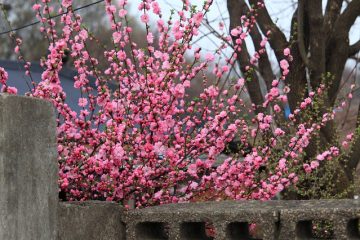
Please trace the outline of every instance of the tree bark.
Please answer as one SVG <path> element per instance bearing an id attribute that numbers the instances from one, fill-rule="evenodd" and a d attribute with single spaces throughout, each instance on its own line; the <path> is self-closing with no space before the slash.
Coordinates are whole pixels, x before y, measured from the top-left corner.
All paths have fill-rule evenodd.
<path id="1" fill-rule="evenodd" d="M 250 62 L 250 58 L 247 47 L 245 41 L 241 44 L 241 51 L 236 52 L 238 56 L 237 58 L 240 70 L 245 75 L 249 75 L 248 77 L 249 81 L 246 81 L 246 85 L 251 100 L 257 107 L 258 111 L 262 111 L 261 107 L 264 100 L 263 96 L 261 92 L 260 81 L 255 71 L 250 73 L 246 70 L 246 66 L 251 66 Z M 230 30 L 238 26 L 241 26 L 240 16 L 246 11 L 246 5 L 243 1 L 242 3 L 238 0 L 227 0 L 227 7 L 229 12 L 230 18 L 230 27 L 229 25 Z M 234 36 L 233 40 L 234 44 L 236 39 Z"/>

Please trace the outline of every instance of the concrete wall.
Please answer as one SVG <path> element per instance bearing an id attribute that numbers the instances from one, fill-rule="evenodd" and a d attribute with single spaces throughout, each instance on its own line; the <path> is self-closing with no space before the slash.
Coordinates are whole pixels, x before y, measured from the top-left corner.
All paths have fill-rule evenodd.
<path id="1" fill-rule="evenodd" d="M 57 182 L 57 158 L 55 132 L 55 115 L 50 103 L 40 100 L 0 94 L 0 99 L 0 239 L 9 240 L 26 240 L 30 239 L 47 240 L 56 239 L 57 225 L 56 226 L 57 214 L 58 193 Z"/>

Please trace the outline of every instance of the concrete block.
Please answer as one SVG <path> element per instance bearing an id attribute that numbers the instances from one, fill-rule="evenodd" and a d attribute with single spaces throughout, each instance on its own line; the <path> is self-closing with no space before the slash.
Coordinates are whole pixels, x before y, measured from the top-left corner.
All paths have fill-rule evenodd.
<path id="1" fill-rule="evenodd" d="M 56 239 L 57 231 L 57 205 L 58 207 L 57 166 L 56 135 L 55 116 L 51 103 L 41 100 L 33 98 L 0 94 L 0 239 L 13 240 L 51 240 Z"/>
<path id="2" fill-rule="evenodd" d="M 261 231 L 259 238 L 266 240 L 271 239 L 275 239 L 277 233 L 278 211 L 272 206 L 268 206 L 265 202 L 249 201 L 223 201 L 221 202 L 187 203 L 171 204 L 159 206 L 136 210 L 128 211 L 125 218 L 127 235 L 127 240 L 153 240 L 157 239 L 180 240 L 189 240 L 193 239 L 200 240 L 208 240 L 213 239 L 218 240 L 231 239 L 229 240 L 246 239 L 250 239 L 249 225 L 255 223 Z M 206 231 L 213 228 L 215 231 L 215 237 L 210 236 Z"/>
<path id="3" fill-rule="evenodd" d="M 60 202 L 59 210 L 59 240 L 89 240 L 87 239 L 96 240 L 125 240 L 125 227 L 122 221 L 123 213 L 123 208 L 118 203 L 97 201 L 88 201 L 84 202 Z"/>
<path id="4" fill-rule="evenodd" d="M 339 200 L 335 199 L 333 200 L 317 200 L 295 201 L 281 201 L 283 207 L 279 208 L 280 214 L 280 235 L 279 239 L 314 239 L 313 232 L 313 227 L 314 221 L 325 221 L 333 226 L 333 239 L 360 239 L 358 222 L 360 217 L 360 200 L 344 199 Z"/>

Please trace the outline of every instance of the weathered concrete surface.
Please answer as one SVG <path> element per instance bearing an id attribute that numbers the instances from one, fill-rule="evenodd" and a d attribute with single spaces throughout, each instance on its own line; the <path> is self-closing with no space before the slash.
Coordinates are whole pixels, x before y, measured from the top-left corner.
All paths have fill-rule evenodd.
<path id="1" fill-rule="evenodd" d="M 57 231 L 57 226 L 56 222 L 57 218 L 58 195 L 57 180 L 57 159 L 55 131 L 55 116 L 54 111 L 50 103 L 38 99 L 0 94 L 0 239 L 9 240 L 51 240 L 56 239 Z"/>
<path id="2" fill-rule="evenodd" d="M 209 223 L 214 226 L 216 234 L 214 240 L 237 239 L 251 239 L 247 232 L 238 233 L 237 227 L 247 226 L 249 224 L 256 223 L 261 232 L 261 240 L 273 239 L 277 232 L 278 211 L 274 206 L 258 201 L 223 201 L 219 202 L 189 203 L 172 204 L 131 211 L 127 212 L 125 219 L 127 232 L 127 240 L 165 239 L 176 240 L 205 239 L 209 239 L 205 234 L 205 223 Z M 157 238 L 155 237 L 160 235 L 164 236 Z"/>
<path id="3" fill-rule="evenodd" d="M 358 220 L 360 217 L 360 200 L 344 199 L 338 200 L 317 200 L 295 201 L 279 201 L 283 204 L 283 208 L 279 208 L 280 214 L 280 227 L 281 231 L 279 239 L 287 240 L 288 239 L 292 239 L 296 236 L 299 239 L 310 239 L 314 236 L 311 235 L 311 222 L 315 220 L 321 220 L 331 222 L 334 227 L 334 239 L 340 240 L 343 239 L 360 239 Z M 285 205 L 287 202 L 288 206 Z"/>
<path id="4" fill-rule="evenodd" d="M 123 213 L 123 209 L 118 203 L 95 201 L 88 201 L 84 202 L 60 202 L 59 211 L 59 236 L 58 240 L 125 240 L 125 227 L 122 221 Z"/>

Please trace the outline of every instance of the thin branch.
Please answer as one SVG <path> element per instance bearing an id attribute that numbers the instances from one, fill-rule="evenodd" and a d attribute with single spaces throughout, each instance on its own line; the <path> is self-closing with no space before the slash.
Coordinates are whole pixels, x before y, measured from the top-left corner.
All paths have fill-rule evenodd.
<path id="1" fill-rule="evenodd" d="M 257 22 L 261 30 L 264 35 L 269 31 L 271 32 L 271 36 L 269 40 L 271 47 L 274 51 L 278 61 L 281 61 L 283 58 L 283 49 L 284 49 L 289 45 L 284 34 L 272 20 L 268 11 L 264 3 L 264 7 L 260 8 L 258 11 Z M 255 6 L 260 2 L 265 2 L 262 0 L 261 1 L 257 0 L 249 0 L 249 3 Z"/>
<path id="2" fill-rule="evenodd" d="M 260 55 L 262 55 L 258 61 L 259 65 L 259 72 L 261 76 L 265 81 L 267 88 L 267 90 L 270 90 L 272 86 L 271 87 L 272 82 L 275 78 L 275 74 L 273 72 L 271 64 L 267 53 L 266 48 L 263 49 L 264 52 Z M 255 50 L 259 53 L 262 48 L 261 46 L 261 42 L 263 38 L 259 30 L 258 25 L 255 24 L 251 30 L 250 32 L 250 36 L 254 44 Z M 244 0 L 240 0 L 240 2 L 247 13 L 251 12 L 250 11 L 249 7 L 247 5 Z"/>

